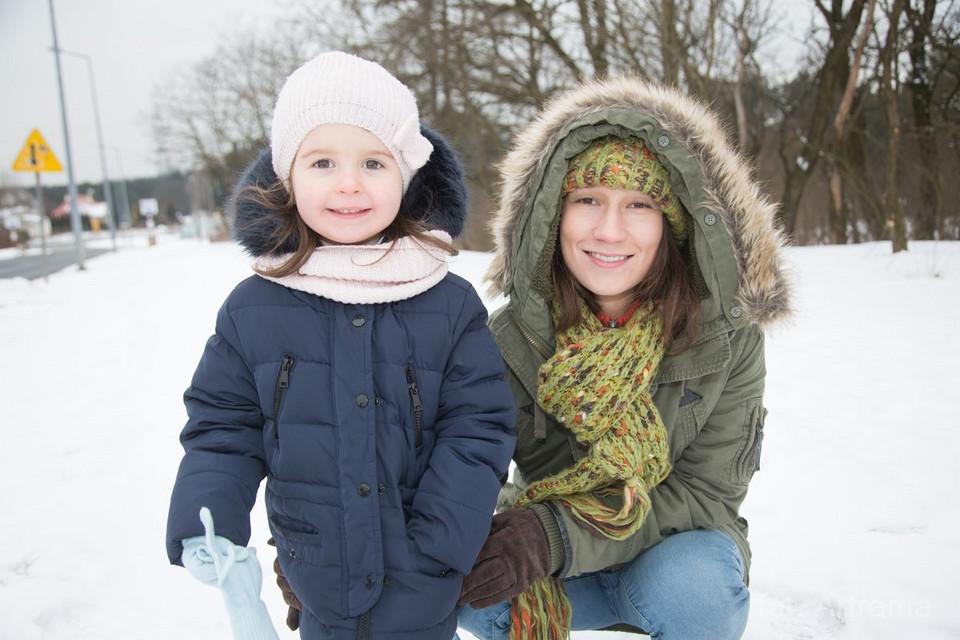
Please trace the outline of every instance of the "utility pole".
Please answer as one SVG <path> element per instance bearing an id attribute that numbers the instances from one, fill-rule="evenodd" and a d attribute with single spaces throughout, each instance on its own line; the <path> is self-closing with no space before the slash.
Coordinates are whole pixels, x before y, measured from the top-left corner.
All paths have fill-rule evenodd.
<path id="1" fill-rule="evenodd" d="M 62 124 L 63 129 L 68 177 L 68 190 L 70 201 L 71 224 L 75 238 L 77 251 L 77 264 L 79 270 L 84 270 L 85 250 L 82 234 L 82 227 L 79 214 L 77 187 L 74 179 L 73 166 L 68 127 L 61 70 L 57 32 L 53 4 L 53 0 L 48 0 L 51 22 L 56 65 Z"/>
<path id="2" fill-rule="evenodd" d="M 114 217 L 115 207 L 112 195 L 112 191 L 109 179 L 100 117 L 98 105 L 98 100 L 95 82 L 93 65 L 91 57 L 87 54 L 59 49 L 60 53 L 77 57 L 84 59 L 88 66 L 96 129 L 103 180 L 103 188 L 108 210 L 107 220 L 112 242 L 113 251 L 117 251 L 116 228 Z"/>

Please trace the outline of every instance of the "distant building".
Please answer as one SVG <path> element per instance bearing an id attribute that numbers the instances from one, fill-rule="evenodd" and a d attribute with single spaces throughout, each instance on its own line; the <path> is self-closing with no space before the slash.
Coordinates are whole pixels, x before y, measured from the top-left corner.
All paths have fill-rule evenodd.
<path id="1" fill-rule="evenodd" d="M 108 213 L 108 208 L 107 203 L 94 200 L 93 195 L 85 194 L 78 195 L 77 207 L 79 215 L 88 217 L 91 230 L 98 231 L 106 220 Z M 70 196 L 65 194 L 63 202 L 51 211 L 50 218 L 57 219 L 70 215 Z"/>

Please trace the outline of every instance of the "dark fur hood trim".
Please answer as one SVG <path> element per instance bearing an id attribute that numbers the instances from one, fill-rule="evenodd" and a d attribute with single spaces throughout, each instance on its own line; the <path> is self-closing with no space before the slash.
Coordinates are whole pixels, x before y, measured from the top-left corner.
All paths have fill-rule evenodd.
<path id="1" fill-rule="evenodd" d="M 455 151 L 440 134 L 421 125 L 421 133 L 432 143 L 434 149 L 426 165 L 416 172 L 401 202 L 401 215 L 423 222 L 430 228 L 445 231 L 455 238 L 462 233 L 468 211 L 468 200 L 462 166 Z M 265 215 L 263 206 L 249 197 L 237 197 L 243 188 L 255 185 L 266 189 L 277 183 L 278 179 L 272 167 L 272 155 L 269 146 L 246 168 L 237 182 L 228 206 L 234 220 L 233 234 L 238 243 L 253 257 L 267 255 L 270 249 L 270 239 L 277 226 L 277 217 Z M 294 237 L 274 255 L 293 252 L 297 244 Z"/>

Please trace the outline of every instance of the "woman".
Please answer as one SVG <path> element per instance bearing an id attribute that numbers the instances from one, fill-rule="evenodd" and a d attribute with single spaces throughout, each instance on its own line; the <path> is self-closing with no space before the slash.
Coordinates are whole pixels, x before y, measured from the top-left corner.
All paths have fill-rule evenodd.
<path id="1" fill-rule="evenodd" d="M 659 638 L 739 638 L 745 627 L 749 605 L 747 523 L 738 513 L 759 460 L 765 413 L 762 402 L 765 372 L 763 327 L 789 315 L 789 285 L 780 267 L 781 237 L 774 227 L 775 206 L 763 198 L 744 161 L 731 150 L 718 119 L 698 102 L 674 90 L 623 78 L 591 82 L 556 97 L 519 137 L 501 167 L 503 186 L 495 221 L 496 257 L 488 274 L 493 290 L 509 299 L 490 319 L 518 403 L 514 482 L 501 493 L 501 510 L 460 596 L 460 626 L 480 638 L 561 638 L 571 629 L 631 628 Z"/>

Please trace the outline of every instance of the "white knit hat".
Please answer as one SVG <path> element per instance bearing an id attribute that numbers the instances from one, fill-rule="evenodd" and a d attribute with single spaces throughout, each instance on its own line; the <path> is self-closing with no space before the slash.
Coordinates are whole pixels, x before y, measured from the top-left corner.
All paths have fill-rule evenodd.
<path id="1" fill-rule="evenodd" d="M 433 149 L 431 143 L 420 133 L 417 105 L 412 92 L 388 71 L 376 63 L 342 52 L 329 52 L 320 55 L 302 65 L 286 79 L 275 104 L 271 134 L 272 162 L 274 170 L 284 186 L 289 190 L 292 164 L 301 143 L 308 133 L 321 124 L 348 124 L 360 127 L 376 135 L 399 163 L 405 191 L 413 176 L 428 160 Z"/>

